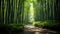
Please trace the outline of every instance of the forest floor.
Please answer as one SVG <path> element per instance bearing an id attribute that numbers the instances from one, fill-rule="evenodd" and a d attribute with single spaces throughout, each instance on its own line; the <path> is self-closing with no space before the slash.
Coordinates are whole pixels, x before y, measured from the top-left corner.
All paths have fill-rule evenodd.
<path id="1" fill-rule="evenodd" d="M 35 27 L 32 25 L 25 25 L 24 28 L 25 26 L 24 31 L 24 33 L 27 34 L 60 34 L 60 32 L 51 30 L 50 29 L 46 29 Z"/>

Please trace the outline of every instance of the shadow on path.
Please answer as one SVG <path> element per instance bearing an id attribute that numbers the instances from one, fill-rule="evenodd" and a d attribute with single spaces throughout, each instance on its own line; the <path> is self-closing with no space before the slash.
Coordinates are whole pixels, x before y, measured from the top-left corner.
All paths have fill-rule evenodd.
<path id="1" fill-rule="evenodd" d="M 26 25 L 24 30 L 24 34 L 35 34 L 39 33 L 40 34 L 60 34 L 60 32 L 55 31 L 47 29 L 39 28 L 35 27 L 32 25 Z M 37 32 L 37 33 L 36 33 L 36 32 Z"/>

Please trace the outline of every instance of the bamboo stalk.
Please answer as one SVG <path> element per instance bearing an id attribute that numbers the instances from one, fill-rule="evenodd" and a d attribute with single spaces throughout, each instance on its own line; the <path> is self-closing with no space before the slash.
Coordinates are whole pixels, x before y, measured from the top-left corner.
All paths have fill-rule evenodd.
<path id="1" fill-rule="evenodd" d="M 6 22 L 6 9 L 7 11 L 6 6 L 6 0 L 4 0 L 4 25 Z"/>
<path id="2" fill-rule="evenodd" d="M 1 1 L 1 23 L 2 21 L 2 0 Z"/>

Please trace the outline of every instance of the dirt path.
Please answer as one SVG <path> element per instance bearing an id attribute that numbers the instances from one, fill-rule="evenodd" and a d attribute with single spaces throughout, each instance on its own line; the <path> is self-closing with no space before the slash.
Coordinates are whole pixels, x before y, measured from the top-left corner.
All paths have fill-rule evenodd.
<path id="1" fill-rule="evenodd" d="M 24 31 L 25 34 L 60 34 L 59 32 L 50 30 L 48 29 L 38 28 L 31 25 L 26 25 Z"/>

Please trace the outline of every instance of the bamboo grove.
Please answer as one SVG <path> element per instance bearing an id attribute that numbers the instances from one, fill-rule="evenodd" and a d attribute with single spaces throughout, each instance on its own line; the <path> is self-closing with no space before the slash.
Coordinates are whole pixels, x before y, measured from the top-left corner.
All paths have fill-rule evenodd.
<path id="1" fill-rule="evenodd" d="M 39 16 L 35 18 L 37 19 L 35 20 L 54 20 L 54 6 L 55 0 L 38 0 L 37 3 L 38 1 L 37 5 L 38 5 L 36 8 L 36 13 L 37 11 L 36 16 Z"/>
<path id="2" fill-rule="evenodd" d="M 28 23 L 30 18 L 30 20 L 33 19 L 35 20 L 33 21 L 37 21 L 48 20 L 52 20 L 52 21 L 56 19 L 55 14 L 55 10 L 56 6 L 55 8 L 56 2 L 56 0 L 1 0 L 0 13 L 0 23 L 3 24 L 9 24 L 14 23 L 15 24 L 24 23 Z M 32 10 L 33 12 L 34 10 L 34 17 L 32 18 L 33 17 L 29 18 L 31 16 L 29 16 L 31 11 L 32 14 Z M 30 12 L 30 3 L 33 3 L 33 10 L 32 9 Z"/>
<path id="3" fill-rule="evenodd" d="M 22 0 L 1 0 L 1 10 L 0 14 L 1 12 L 0 16 L 1 20 L 0 22 L 6 24 L 13 23 L 17 23 L 22 22 L 21 19 L 22 21 L 22 17 L 23 13 L 22 15 L 23 11 L 23 7 L 24 1 Z"/>

